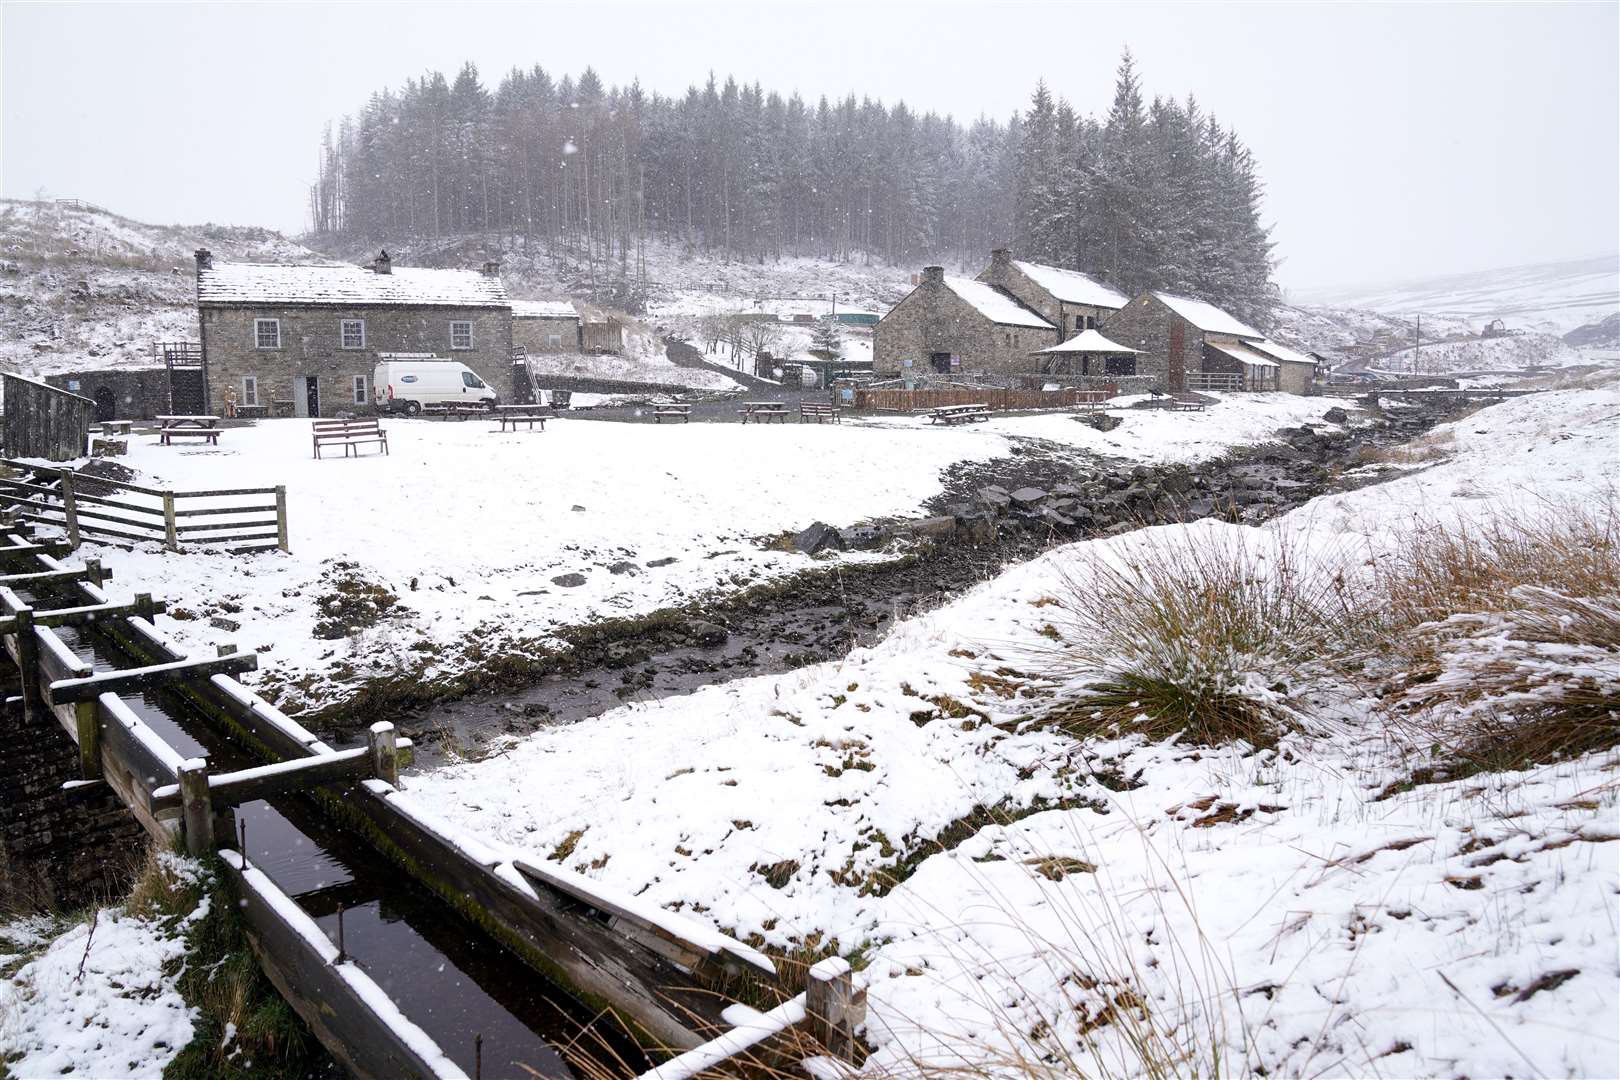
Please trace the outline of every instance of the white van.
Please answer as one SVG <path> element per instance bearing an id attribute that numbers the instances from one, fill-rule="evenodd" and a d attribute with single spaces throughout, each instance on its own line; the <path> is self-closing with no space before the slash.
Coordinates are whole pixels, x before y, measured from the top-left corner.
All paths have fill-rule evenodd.
<path id="1" fill-rule="evenodd" d="M 425 406 L 449 403 L 468 403 L 492 406 L 498 403 L 498 394 L 462 362 L 443 359 L 431 355 L 417 356 L 383 354 L 384 358 L 376 365 L 373 375 L 373 386 L 378 408 L 411 416 L 419 415 Z"/>

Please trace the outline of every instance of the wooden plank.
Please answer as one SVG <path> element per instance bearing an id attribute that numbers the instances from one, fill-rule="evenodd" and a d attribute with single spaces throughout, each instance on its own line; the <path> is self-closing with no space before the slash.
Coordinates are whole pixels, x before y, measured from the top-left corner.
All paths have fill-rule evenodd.
<path id="1" fill-rule="evenodd" d="M 100 696 L 104 693 L 121 693 L 170 685 L 174 683 L 206 678 L 215 674 L 244 672 L 257 669 L 257 653 L 246 653 L 223 656 L 180 660 L 143 667 L 105 672 L 79 678 L 65 678 L 52 681 L 46 691 L 47 700 L 53 705 L 67 704 Z"/>
<path id="2" fill-rule="evenodd" d="M 238 899 L 238 909 L 250 944 L 272 983 L 338 1061 L 357 1077 L 382 1080 L 400 1077 L 440 1078 L 466 1080 L 466 1075 L 420 1028 L 391 1006 L 391 999 L 353 962 L 343 961 L 320 927 L 265 876 L 233 850 L 221 852 L 224 876 Z"/>
<path id="3" fill-rule="evenodd" d="M 209 794 L 215 805 L 238 805 L 290 790 L 301 790 L 355 775 L 371 775 L 371 762 L 369 746 L 289 760 L 211 776 L 208 781 Z M 181 805 L 182 793 L 177 783 L 159 788 L 153 792 L 153 806 L 159 810 L 170 810 Z"/>
<path id="4" fill-rule="evenodd" d="M 103 774 L 112 782 L 115 776 L 123 778 L 120 795 L 131 808 L 154 819 L 165 817 L 171 819 L 166 828 L 173 829 L 171 808 L 157 806 L 153 794 L 164 786 L 178 783 L 178 770 L 184 759 L 135 714 L 116 694 L 104 694 L 97 701 L 102 731 Z"/>
<path id="5" fill-rule="evenodd" d="M 187 510 L 176 510 L 175 517 L 181 517 L 233 514 L 248 514 L 252 513 L 271 514 L 276 512 L 277 507 L 273 504 L 265 505 L 200 508 Z"/>
<path id="6" fill-rule="evenodd" d="M 88 581 L 103 580 L 112 576 L 110 571 L 103 569 L 98 570 L 88 566 L 71 570 L 54 570 L 5 575 L 0 575 L 0 584 L 13 588 L 29 588 Z"/>
<path id="7" fill-rule="evenodd" d="M 108 617 L 131 614 L 147 616 L 149 612 L 166 611 L 167 603 L 148 600 L 144 601 L 138 600 L 131 603 L 117 603 L 97 604 L 47 610 L 35 609 L 35 625 L 54 628 L 58 627 L 87 625 Z"/>

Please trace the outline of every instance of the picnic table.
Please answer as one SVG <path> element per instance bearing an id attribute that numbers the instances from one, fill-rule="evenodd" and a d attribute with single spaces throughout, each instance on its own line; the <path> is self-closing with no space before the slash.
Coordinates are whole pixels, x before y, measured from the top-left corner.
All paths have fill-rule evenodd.
<path id="1" fill-rule="evenodd" d="M 990 411 L 987 405 L 980 403 L 954 406 L 943 406 L 931 410 L 929 417 L 932 423 L 954 424 L 981 421 L 987 421 L 990 417 Z"/>
<path id="2" fill-rule="evenodd" d="M 171 445 L 172 439 L 191 437 L 205 439 L 210 445 L 216 445 L 221 432 L 218 426 L 221 417 L 213 415 L 160 415 L 155 418 L 160 424 L 159 436 L 161 445 Z"/>
<path id="3" fill-rule="evenodd" d="M 661 423 L 664 418 L 679 419 L 684 423 L 690 422 L 690 404 L 671 402 L 653 402 L 653 413 L 656 423 Z"/>
<path id="4" fill-rule="evenodd" d="M 1173 411 L 1205 411 L 1207 403 L 1195 394 L 1176 394 L 1171 397 L 1167 406 Z"/>
<path id="5" fill-rule="evenodd" d="M 768 423 L 772 418 L 784 423 L 788 413 L 785 403 L 780 401 L 770 402 L 742 402 L 743 408 L 738 410 L 744 424 L 752 420 L 757 422 Z"/>
<path id="6" fill-rule="evenodd" d="M 495 406 L 491 412 L 499 422 L 501 431 L 511 430 L 515 432 L 517 424 L 526 422 L 532 432 L 535 423 L 539 423 L 543 432 L 546 419 L 552 415 L 550 407 L 542 404 L 526 404 L 522 405 L 505 405 Z"/>
<path id="7" fill-rule="evenodd" d="M 840 408 L 829 403 L 801 402 L 800 407 L 800 414 L 801 424 L 813 419 L 819 424 L 826 420 L 841 423 Z"/>
<path id="8" fill-rule="evenodd" d="M 422 411 L 426 415 L 438 415 L 447 419 L 453 416 L 460 420 L 464 420 L 470 416 L 483 416 L 488 412 L 488 408 L 481 403 L 461 402 L 432 403 L 424 406 Z"/>

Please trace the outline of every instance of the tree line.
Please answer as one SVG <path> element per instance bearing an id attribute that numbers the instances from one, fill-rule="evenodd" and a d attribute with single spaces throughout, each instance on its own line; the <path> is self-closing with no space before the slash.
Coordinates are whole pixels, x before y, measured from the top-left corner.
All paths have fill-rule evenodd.
<path id="1" fill-rule="evenodd" d="M 531 252 L 582 264 L 605 299 L 631 303 L 645 279 L 644 241 L 651 236 L 759 261 L 794 254 L 915 264 L 930 260 L 982 263 L 991 247 L 1010 244 L 1019 257 L 1087 271 L 1129 293 L 1148 286 L 1187 291 L 1260 319 L 1271 302 L 1269 243 L 1259 217 L 1262 189 L 1251 153 L 1194 102 L 1146 101 L 1128 52 L 1120 64 L 1113 107 L 1103 119 L 1083 117 L 1039 85 L 1027 109 L 1002 122 L 983 117 L 971 123 L 853 96 L 813 103 L 716 76 L 676 97 L 605 85 L 593 70 L 554 80 L 543 68 L 513 69 L 491 92 L 469 62 L 451 80 L 436 71 L 373 95 L 361 111 L 326 130 L 308 203 L 314 231 L 386 241 L 495 232 L 519 238 Z"/>

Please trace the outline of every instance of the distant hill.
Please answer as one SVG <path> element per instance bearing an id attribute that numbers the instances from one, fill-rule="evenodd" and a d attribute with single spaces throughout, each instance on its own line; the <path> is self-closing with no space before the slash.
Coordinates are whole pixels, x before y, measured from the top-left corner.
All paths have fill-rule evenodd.
<path id="1" fill-rule="evenodd" d="M 1580 326 L 1601 321 L 1620 310 L 1620 254 L 1596 258 L 1529 265 L 1355 288 L 1298 291 L 1289 298 L 1296 303 L 1368 310 L 1397 317 L 1417 315 L 1464 322 L 1476 332 L 1493 319 L 1502 319 L 1507 327 L 1561 335 Z"/>

